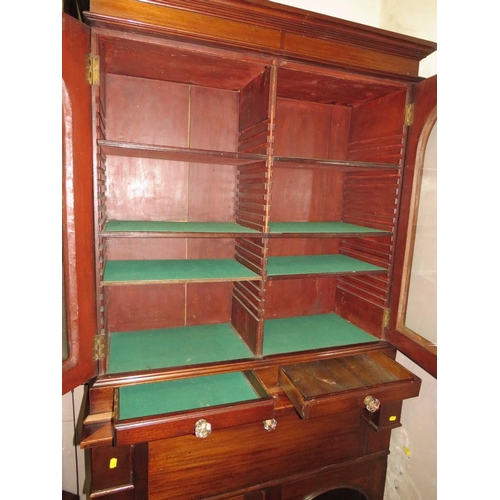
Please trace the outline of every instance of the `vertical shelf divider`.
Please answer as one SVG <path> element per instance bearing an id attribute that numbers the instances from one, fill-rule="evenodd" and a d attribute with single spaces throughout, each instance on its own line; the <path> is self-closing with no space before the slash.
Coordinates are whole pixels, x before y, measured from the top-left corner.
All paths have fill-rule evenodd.
<path id="1" fill-rule="evenodd" d="M 256 230 L 264 234 L 268 233 L 270 201 L 273 131 L 276 88 L 276 67 L 267 67 L 264 72 L 247 85 L 240 94 L 239 152 L 263 154 L 267 155 L 267 161 L 251 165 L 243 165 L 238 167 L 236 218 L 237 223 Z M 265 296 L 268 238 L 236 238 L 235 259 L 257 273 L 262 279 L 257 282 L 240 282 L 234 284 L 231 323 L 256 356 L 262 356 L 263 348 L 263 323 Z"/>

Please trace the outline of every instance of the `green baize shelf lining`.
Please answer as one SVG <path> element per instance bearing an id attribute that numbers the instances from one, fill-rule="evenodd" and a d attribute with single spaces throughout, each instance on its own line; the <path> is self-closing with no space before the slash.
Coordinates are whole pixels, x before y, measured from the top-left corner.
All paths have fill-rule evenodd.
<path id="1" fill-rule="evenodd" d="M 221 374 L 174 380 L 130 386 L 119 387 L 119 420 L 143 417 L 222 405 L 258 399 L 258 396 L 244 374 L 239 372 Z"/>

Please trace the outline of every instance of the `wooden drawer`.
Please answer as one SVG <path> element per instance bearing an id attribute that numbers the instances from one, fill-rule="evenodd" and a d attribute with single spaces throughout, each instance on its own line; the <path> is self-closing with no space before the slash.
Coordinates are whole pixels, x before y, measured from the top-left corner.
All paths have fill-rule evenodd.
<path id="1" fill-rule="evenodd" d="M 115 445 L 133 444 L 191 434 L 204 437 L 214 430 L 272 419 L 274 414 L 274 400 L 267 392 L 253 372 L 246 371 L 164 381 L 152 383 L 121 387 L 116 390 L 114 416 Z"/>
<path id="2" fill-rule="evenodd" d="M 397 413 L 386 417 L 395 426 L 399 425 L 400 407 L 392 403 L 418 396 L 420 390 L 421 380 L 388 356 L 379 352 L 370 353 L 289 365 L 280 367 L 278 377 L 280 385 L 302 418 L 309 418 L 358 409 L 366 407 L 365 398 L 370 395 L 380 401 L 380 408 L 390 407 Z M 383 428 L 391 426 L 384 421 Z M 379 422 L 375 419 L 373 423 L 377 427 Z"/>

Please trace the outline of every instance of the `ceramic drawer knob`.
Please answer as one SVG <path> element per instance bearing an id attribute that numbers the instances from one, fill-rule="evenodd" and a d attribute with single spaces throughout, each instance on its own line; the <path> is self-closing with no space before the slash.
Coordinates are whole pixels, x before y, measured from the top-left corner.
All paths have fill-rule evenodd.
<path id="1" fill-rule="evenodd" d="M 195 433 L 196 437 L 201 438 L 206 438 L 212 432 L 211 425 L 210 423 L 203 419 L 201 419 L 196 422 L 195 427 Z"/>
<path id="2" fill-rule="evenodd" d="M 364 402 L 366 408 L 369 412 L 373 413 L 377 411 L 379 409 L 380 405 L 380 401 L 376 398 L 370 395 L 369 395 L 365 397 Z"/>

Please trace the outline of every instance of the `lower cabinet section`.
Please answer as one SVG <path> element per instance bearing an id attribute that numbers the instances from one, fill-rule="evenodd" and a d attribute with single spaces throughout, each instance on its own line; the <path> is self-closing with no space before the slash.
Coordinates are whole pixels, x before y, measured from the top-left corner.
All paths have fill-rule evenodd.
<path id="1" fill-rule="evenodd" d="M 190 435 L 158 440 L 130 446 L 96 448 L 91 450 L 92 468 L 92 497 L 118 500 L 191 500 L 200 499 L 221 500 L 352 499 L 382 500 L 384 488 L 390 429 L 374 428 L 362 411 L 352 411 L 311 419 L 302 419 L 292 407 L 275 412 L 277 426 L 272 430 L 265 430 L 263 423 L 252 423 L 230 428 L 223 428 L 203 439 Z"/>
<path id="2" fill-rule="evenodd" d="M 117 387 L 111 391 L 98 384 L 90 389 L 90 413 L 87 424 L 90 434 L 83 446 L 91 449 L 91 498 L 119 500 L 382 500 L 391 430 L 399 426 L 403 399 L 418 397 L 421 381 L 383 352 L 374 351 L 334 358 L 272 365 L 252 371 L 234 372 Z"/>

